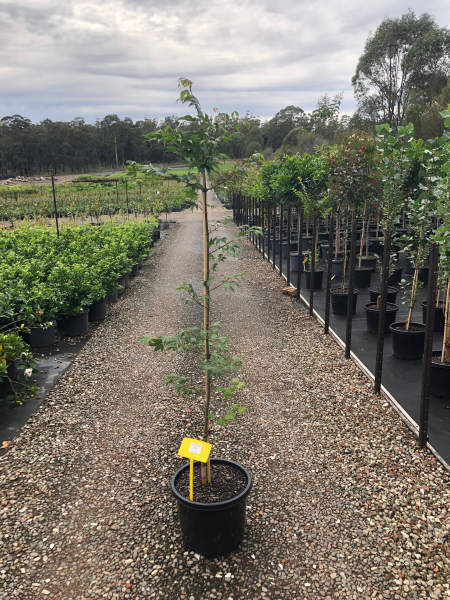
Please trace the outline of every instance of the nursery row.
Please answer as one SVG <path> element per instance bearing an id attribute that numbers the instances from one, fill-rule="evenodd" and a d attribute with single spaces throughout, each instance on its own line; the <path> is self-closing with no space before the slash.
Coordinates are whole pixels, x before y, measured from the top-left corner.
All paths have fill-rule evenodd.
<path id="1" fill-rule="evenodd" d="M 87 334 L 89 320 L 101 320 L 105 317 L 107 301 L 112 302 L 125 290 L 129 274 L 136 274 L 140 264 L 148 255 L 159 232 L 155 218 L 118 224 L 109 223 L 99 226 L 65 226 L 61 228 L 59 238 L 52 228 L 41 226 L 30 227 L 24 226 L 0 234 L 0 377 L 15 369 L 15 363 L 20 361 L 22 369 L 29 369 L 31 356 L 19 333 L 27 333 L 31 347 L 44 347 L 52 344 L 55 337 L 57 319 L 61 321 L 68 336 Z"/>
<path id="2" fill-rule="evenodd" d="M 428 432 L 432 441 L 446 460 L 450 460 L 448 441 L 450 433 L 450 418 L 438 398 L 450 398 L 450 372 L 442 356 L 445 349 L 446 297 L 441 295 L 438 276 L 446 267 L 439 259 L 439 249 L 436 242 L 427 247 L 425 264 L 419 271 L 414 268 L 406 240 L 414 231 L 412 224 L 406 219 L 407 236 L 401 232 L 403 223 L 398 223 L 394 237 L 389 233 L 380 238 L 376 255 L 361 266 L 358 256 L 363 238 L 362 218 L 351 219 L 345 251 L 338 262 L 334 259 L 338 233 L 335 217 L 320 219 L 316 214 L 311 220 L 311 227 L 305 220 L 303 211 L 286 210 L 278 203 L 267 205 L 259 199 L 253 199 L 236 194 L 234 198 L 234 218 L 238 225 L 261 224 L 266 235 L 251 236 L 252 241 L 267 258 L 297 289 L 291 289 L 299 298 L 301 293 L 308 303 L 311 315 L 315 309 L 323 319 L 326 333 L 331 329 L 343 340 L 347 359 L 351 350 L 374 376 L 376 389 L 380 392 L 382 380 L 403 408 L 416 422 L 420 422 L 425 444 Z M 411 290 L 415 284 L 418 288 L 412 302 Z M 427 413 L 431 394 L 432 414 Z M 415 305 L 420 302 L 420 311 Z M 428 312 L 428 306 L 435 307 Z M 264 215 L 269 217 L 264 223 Z"/>
<path id="3" fill-rule="evenodd" d="M 183 208 L 184 202 L 184 188 L 179 185 L 163 183 L 159 177 L 153 177 L 153 179 L 139 178 L 141 179 L 124 178 L 110 181 L 106 178 L 100 181 L 98 179 L 91 182 L 74 182 L 69 184 L 56 186 L 54 198 L 52 186 L 22 186 L 14 188 L 0 188 L 0 221 L 14 225 L 23 220 L 46 223 L 55 216 L 55 202 L 57 215 L 78 222 L 87 219 L 94 219 L 98 222 L 116 215 L 158 215 Z"/>

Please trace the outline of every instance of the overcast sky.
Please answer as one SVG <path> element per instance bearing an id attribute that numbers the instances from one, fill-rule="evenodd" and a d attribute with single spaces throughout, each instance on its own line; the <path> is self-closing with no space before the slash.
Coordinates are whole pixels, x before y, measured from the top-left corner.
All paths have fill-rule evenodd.
<path id="1" fill-rule="evenodd" d="M 350 113 L 356 108 L 350 81 L 369 32 L 374 31 L 385 17 L 399 17 L 411 7 L 419 16 L 425 10 L 434 16 L 440 26 L 450 26 L 450 0 L 381 0 L 366 2 L 355 0 L 120 0 L 113 1 L 55 0 L 0 0 L 0 117 L 17 113 L 36 121 L 46 118 L 63 121 L 82 116 L 89 122 L 115 112 L 122 118 L 161 117 L 183 111 L 176 103 L 178 77 L 188 77 L 194 81 L 194 89 L 206 111 L 216 107 L 225 112 L 236 110 L 242 115 L 248 110 L 255 115 L 268 118 L 287 105 L 295 105 L 313 111 L 320 95 L 344 92 L 343 111 Z"/>

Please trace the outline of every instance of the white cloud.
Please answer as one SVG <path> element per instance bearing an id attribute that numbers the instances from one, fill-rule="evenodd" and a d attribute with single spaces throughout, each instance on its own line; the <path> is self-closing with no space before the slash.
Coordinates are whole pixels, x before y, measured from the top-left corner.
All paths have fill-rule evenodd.
<path id="1" fill-rule="evenodd" d="M 370 30 L 375 30 L 385 16 L 401 16 L 411 7 L 419 15 L 423 10 L 423 3 L 418 0 L 383 0 L 365 5 L 355 0 L 277 0 L 230 0 L 226 3 L 216 0 L 111 0 L 106 2 L 88 1 L 25 0 L 19 4 L 0 0 L 0 115 L 19 113 L 35 121 L 48 117 L 55 120 L 84 116 L 89 122 L 108 113 L 116 113 L 123 118 L 160 117 L 183 110 L 175 104 L 177 79 L 184 75 L 194 81 L 195 89 L 205 108 L 244 112 L 248 109 L 255 114 L 267 117 L 289 104 L 300 106 L 306 110 L 314 109 L 319 95 L 345 92 L 342 110 L 351 112 L 355 105 L 350 81 Z M 436 0 L 427 3 L 427 11 L 434 15 L 441 26 L 450 25 L 450 6 Z"/>

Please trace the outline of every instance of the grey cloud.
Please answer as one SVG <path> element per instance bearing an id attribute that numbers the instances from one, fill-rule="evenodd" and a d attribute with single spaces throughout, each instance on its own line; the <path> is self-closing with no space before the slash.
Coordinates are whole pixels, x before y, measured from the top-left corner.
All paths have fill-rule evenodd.
<path id="1" fill-rule="evenodd" d="M 2 19 L 0 23 L 0 116 L 17 111 L 35 121 L 45 118 L 67 119 L 82 115 L 88 120 L 112 112 L 138 119 L 146 115 L 159 117 L 184 110 L 174 103 L 177 96 L 176 82 L 180 76 L 190 76 L 205 108 L 217 107 L 229 111 L 237 109 L 242 115 L 248 109 L 255 114 L 268 117 L 288 104 L 295 104 L 307 110 L 314 109 L 319 95 L 345 92 L 342 109 L 348 113 L 355 108 L 350 81 L 370 30 L 374 30 L 385 16 L 399 16 L 411 7 L 419 13 L 423 11 L 421 0 L 381 0 L 366 6 L 355 0 L 325 0 L 318 2 L 299 0 L 227 0 L 171 0 L 67 0 L 25 0 L 19 5 L 0 1 Z M 450 24 L 450 8 L 437 0 L 431 0 L 426 8 L 442 26 Z"/>

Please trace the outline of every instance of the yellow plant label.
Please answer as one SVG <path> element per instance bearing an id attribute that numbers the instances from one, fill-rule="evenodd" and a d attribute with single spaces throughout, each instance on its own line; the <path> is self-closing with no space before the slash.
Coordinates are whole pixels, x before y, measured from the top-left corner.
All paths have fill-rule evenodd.
<path id="1" fill-rule="evenodd" d="M 206 464 L 212 447 L 209 443 L 189 438 L 184 438 L 177 455 L 187 458 L 191 460 L 197 460 Z"/>

